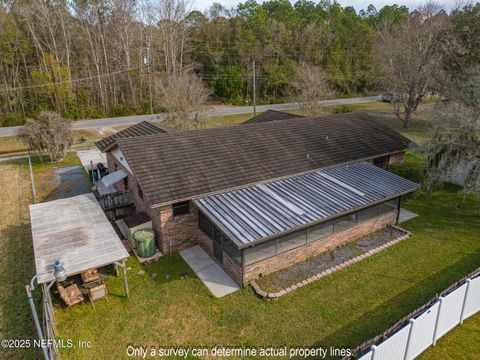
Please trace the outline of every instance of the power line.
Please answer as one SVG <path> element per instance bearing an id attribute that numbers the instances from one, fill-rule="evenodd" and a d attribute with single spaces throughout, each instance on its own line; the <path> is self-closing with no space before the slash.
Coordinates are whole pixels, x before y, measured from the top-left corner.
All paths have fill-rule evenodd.
<path id="1" fill-rule="evenodd" d="M 0 89 L 3 92 L 14 91 L 50 86 L 60 85 L 64 84 L 81 82 L 83 81 L 96 79 L 100 77 L 107 76 L 115 75 L 143 68 L 144 66 L 137 66 L 139 67 L 134 67 L 127 69 L 109 73 L 105 73 L 92 76 L 83 78 L 73 79 L 55 82 L 46 83 L 42 84 L 32 85 L 16 87 Z"/>

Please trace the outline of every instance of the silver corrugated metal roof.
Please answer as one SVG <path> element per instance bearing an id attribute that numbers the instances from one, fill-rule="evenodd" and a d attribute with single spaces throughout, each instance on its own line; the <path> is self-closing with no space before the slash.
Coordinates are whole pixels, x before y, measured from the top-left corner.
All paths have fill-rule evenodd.
<path id="1" fill-rule="evenodd" d="M 245 247 L 264 238 L 268 238 L 281 233 L 290 231 L 298 227 L 328 219 L 391 198 L 416 190 L 419 185 L 366 162 L 345 165 L 279 180 L 269 182 L 209 196 L 194 200 L 195 204 L 240 247 Z"/>
<path id="2" fill-rule="evenodd" d="M 30 212 L 34 252 L 38 284 L 53 281 L 53 265 L 55 260 L 62 260 L 69 277 L 89 269 L 104 266 L 130 257 L 92 192 L 78 196 L 30 205 Z"/>

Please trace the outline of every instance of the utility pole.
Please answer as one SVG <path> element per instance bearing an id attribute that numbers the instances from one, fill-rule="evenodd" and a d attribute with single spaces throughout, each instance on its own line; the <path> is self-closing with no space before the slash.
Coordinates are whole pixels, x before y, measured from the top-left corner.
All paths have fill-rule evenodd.
<path id="1" fill-rule="evenodd" d="M 147 52 L 147 56 L 144 57 L 144 63 L 149 67 L 147 68 L 148 74 L 149 96 L 149 100 L 150 114 L 153 114 L 153 109 L 152 92 L 151 75 L 150 54 L 151 56 L 150 47 L 150 39 L 148 39 L 148 45 Z"/>
<path id="2" fill-rule="evenodd" d="M 256 73 L 255 64 L 255 60 L 253 60 L 253 102 L 254 116 L 256 116 Z"/>

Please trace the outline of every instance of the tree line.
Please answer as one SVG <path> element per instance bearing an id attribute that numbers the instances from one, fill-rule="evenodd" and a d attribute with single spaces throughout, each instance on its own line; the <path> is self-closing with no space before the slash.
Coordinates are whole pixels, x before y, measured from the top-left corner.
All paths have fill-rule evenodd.
<path id="1" fill-rule="evenodd" d="M 5 126 L 22 124 L 26 118 L 35 117 L 43 110 L 52 110 L 72 119 L 138 114 L 168 110 L 173 96 L 191 103 L 202 101 L 208 96 L 215 101 L 243 105 L 252 103 L 253 93 L 252 71 L 255 60 L 257 98 L 259 103 L 280 102 L 296 98 L 305 89 L 308 79 L 323 78 L 329 90 L 324 92 L 346 95 L 363 94 L 373 91 L 388 90 L 402 93 L 413 91 L 411 99 L 421 99 L 426 92 L 431 90 L 432 66 L 423 64 L 421 57 L 415 66 L 429 71 L 413 73 L 417 80 L 426 76 L 429 80 L 409 87 L 395 88 L 391 75 L 398 80 L 399 76 L 384 59 L 404 59 L 406 64 L 398 64 L 397 73 L 412 65 L 404 55 L 428 35 L 431 46 L 426 58 L 440 60 L 442 71 L 453 73 L 478 60 L 480 33 L 478 23 L 479 5 L 467 5 L 448 14 L 438 9 L 429 14 L 393 4 L 378 10 L 371 6 L 359 12 L 329 0 L 315 1 L 299 0 L 293 4 L 286 0 L 272 0 L 261 3 L 249 0 L 230 10 L 217 3 L 204 12 L 192 10 L 187 0 L 36 0 L 32 1 L 0 0 L 0 123 Z M 430 18 L 441 19 L 442 26 L 425 27 L 424 33 L 411 34 Z M 456 41 L 437 42 L 442 33 Z M 404 109 L 406 115 L 417 107 L 413 103 Z M 320 72 L 321 76 L 309 74 L 308 70 Z M 462 51 L 452 48 L 452 44 L 462 47 Z M 190 84 L 195 84 L 194 89 L 185 89 Z"/>

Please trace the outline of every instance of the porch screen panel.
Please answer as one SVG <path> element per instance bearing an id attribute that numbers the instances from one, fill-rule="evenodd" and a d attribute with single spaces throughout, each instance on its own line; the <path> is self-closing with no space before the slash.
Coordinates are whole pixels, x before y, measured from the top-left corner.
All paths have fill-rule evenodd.
<path id="1" fill-rule="evenodd" d="M 384 214 L 389 212 L 396 211 L 398 206 L 398 198 L 396 198 L 382 203 L 381 206 L 381 211 L 380 209 L 381 214 Z"/>
<path id="2" fill-rule="evenodd" d="M 298 231 L 292 233 L 281 236 L 277 238 L 277 252 L 278 254 L 289 250 L 306 244 L 306 229 Z"/>
<path id="3" fill-rule="evenodd" d="M 249 264 L 271 257 L 276 255 L 276 239 L 272 239 L 272 240 L 256 245 L 250 248 L 246 248 L 244 251 L 244 256 L 245 264 Z"/>
<path id="4" fill-rule="evenodd" d="M 339 218 L 335 221 L 334 230 L 336 232 L 338 232 L 346 230 L 353 227 L 357 224 L 357 214 L 355 213 L 351 213 L 353 214 L 348 214 Z"/>
<path id="5" fill-rule="evenodd" d="M 328 222 L 322 223 L 315 225 L 312 226 L 307 229 L 307 241 L 310 242 L 320 239 L 333 234 L 333 222 L 329 221 Z"/>
<path id="6" fill-rule="evenodd" d="M 358 219 L 359 223 L 364 222 L 370 220 L 379 216 L 380 210 L 380 205 L 374 205 L 376 206 L 369 207 L 358 212 Z"/>
<path id="7" fill-rule="evenodd" d="M 213 238 L 213 225 L 209 219 L 200 211 L 198 213 L 198 220 L 200 229 L 207 235 L 211 238 Z"/>
<path id="8" fill-rule="evenodd" d="M 239 264 L 241 264 L 241 250 L 239 250 L 233 242 L 224 234 L 223 235 L 223 250 L 235 261 Z"/>

